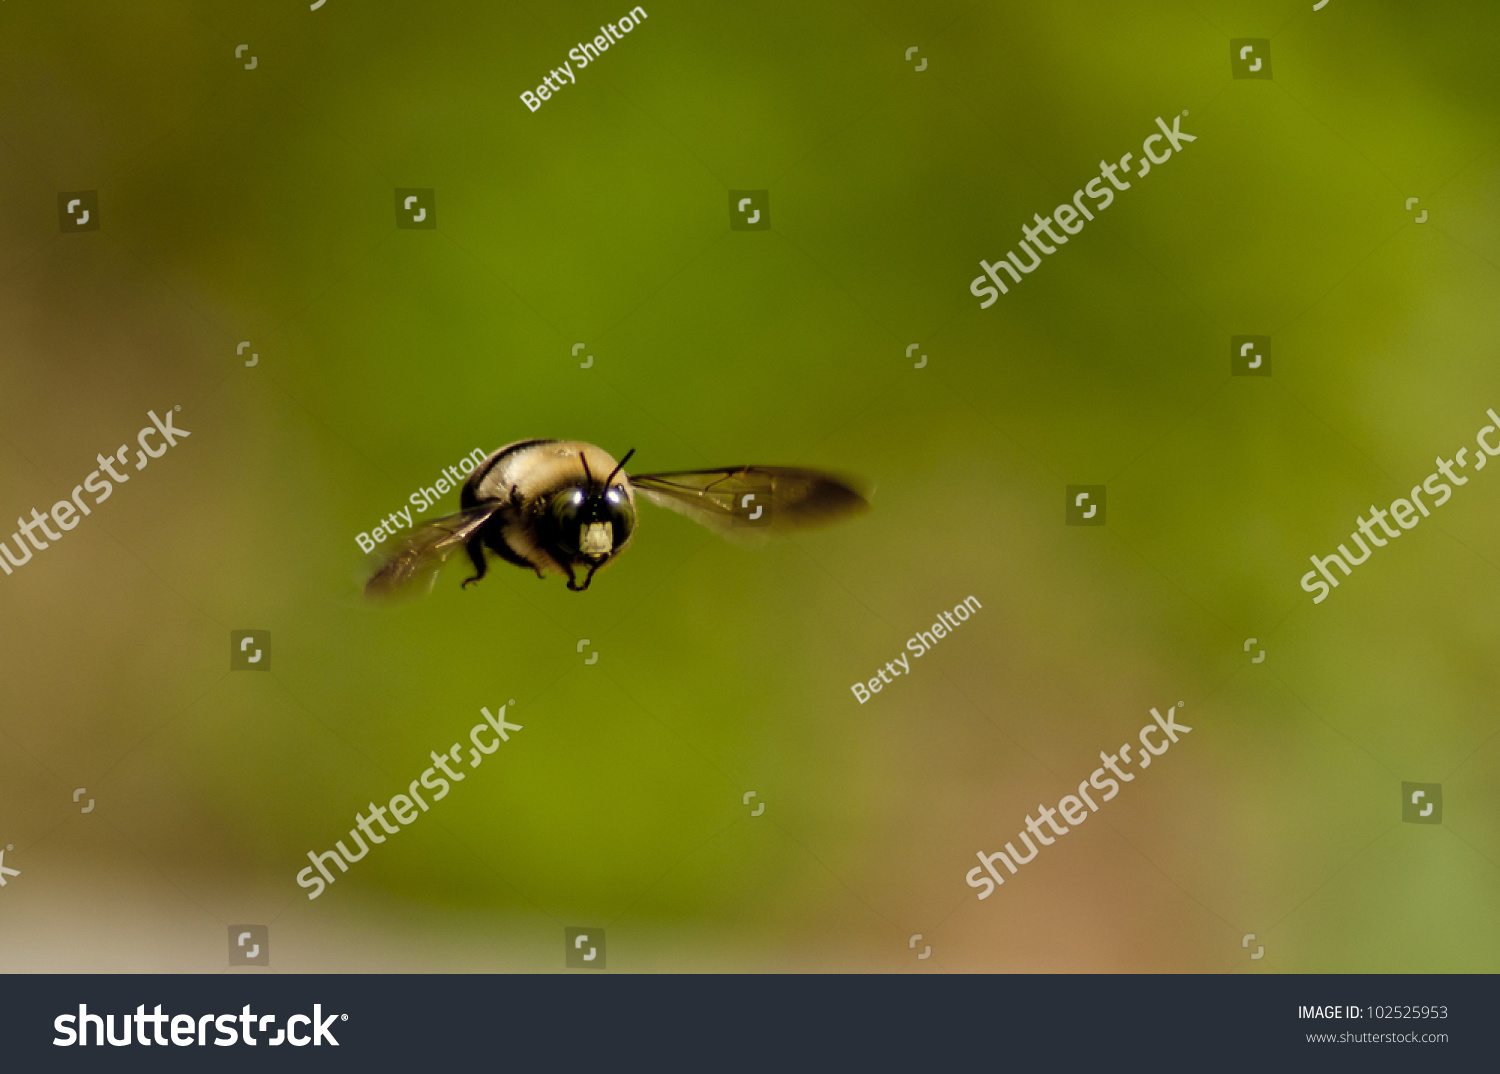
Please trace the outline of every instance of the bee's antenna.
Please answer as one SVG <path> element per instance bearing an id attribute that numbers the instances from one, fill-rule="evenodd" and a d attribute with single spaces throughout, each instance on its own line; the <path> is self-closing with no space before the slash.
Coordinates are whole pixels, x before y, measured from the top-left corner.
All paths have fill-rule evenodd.
<path id="1" fill-rule="evenodd" d="M 618 474 L 633 455 L 635 450 L 632 447 L 620 461 L 604 483 L 607 488 L 614 478 Z"/>
<path id="2" fill-rule="evenodd" d="M 592 475 L 589 468 L 585 451 L 580 449 L 579 454 L 580 460 L 583 467 L 586 479 L 590 487 L 592 487 L 593 481 Z"/>

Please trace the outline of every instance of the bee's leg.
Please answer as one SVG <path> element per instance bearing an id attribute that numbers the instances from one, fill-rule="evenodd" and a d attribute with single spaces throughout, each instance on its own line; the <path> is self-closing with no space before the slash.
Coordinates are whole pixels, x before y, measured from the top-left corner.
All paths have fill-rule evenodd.
<path id="1" fill-rule="evenodd" d="M 487 574 L 487 564 L 481 539 L 476 538 L 469 541 L 466 545 L 466 550 L 476 570 L 476 574 L 462 583 L 462 588 L 466 588 L 482 579 Z"/>
<path id="2" fill-rule="evenodd" d="M 590 567 L 587 575 L 581 587 L 574 584 L 570 569 L 570 580 L 569 589 L 579 592 L 584 591 L 588 589 L 594 574 L 598 568 L 598 564 Z"/>
<path id="3" fill-rule="evenodd" d="M 546 576 L 542 568 L 528 559 L 518 556 L 513 557 L 508 555 L 506 559 L 519 565 L 528 566 L 534 570 L 538 578 L 545 580 Z M 524 511 L 524 506 L 517 486 L 512 484 L 510 494 L 511 506 L 518 512 Z"/>
<path id="4" fill-rule="evenodd" d="M 568 579 L 567 588 L 571 591 L 580 592 L 587 587 L 587 580 L 583 587 L 578 586 L 576 580 L 571 564 L 564 564 Z"/>

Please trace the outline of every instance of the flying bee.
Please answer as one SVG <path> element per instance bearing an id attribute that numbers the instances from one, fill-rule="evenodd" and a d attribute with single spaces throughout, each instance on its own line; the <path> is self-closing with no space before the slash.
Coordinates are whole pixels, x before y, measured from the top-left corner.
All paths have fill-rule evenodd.
<path id="1" fill-rule="evenodd" d="M 487 575 L 487 553 L 543 577 L 550 573 L 565 575 L 570 591 L 586 591 L 595 573 L 629 546 L 637 527 L 637 495 L 723 532 L 762 530 L 777 533 L 829 523 L 868 507 L 864 495 L 844 479 L 811 469 L 753 466 L 635 475 L 623 471 L 635 449 L 618 462 L 599 447 L 578 441 L 526 439 L 492 452 L 469 476 L 461 488 L 460 511 L 413 529 L 366 584 L 367 595 L 383 595 L 425 584 L 430 589 L 444 561 L 463 548 L 476 570 L 462 585 L 469 586 Z"/>

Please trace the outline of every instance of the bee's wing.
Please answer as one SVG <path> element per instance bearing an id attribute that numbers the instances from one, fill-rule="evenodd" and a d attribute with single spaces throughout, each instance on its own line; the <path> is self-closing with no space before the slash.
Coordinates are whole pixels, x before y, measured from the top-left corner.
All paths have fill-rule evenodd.
<path id="1" fill-rule="evenodd" d="M 367 582 L 365 592 L 367 596 L 382 597 L 423 588 L 430 590 L 443 563 L 467 543 L 505 502 L 497 501 L 479 505 L 432 521 L 416 528 L 403 537 L 385 562 Z"/>
<path id="2" fill-rule="evenodd" d="M 832 523 L 869 507 L 865 494 L 852 480 L 811 469 L 788 467 L 744 466 L 695 471 L 629 475 L 631 484 L 640 495 L 659 506 L 674 510 L 727 535 L 751 538 L 765 532 L 776 534 Z"/>

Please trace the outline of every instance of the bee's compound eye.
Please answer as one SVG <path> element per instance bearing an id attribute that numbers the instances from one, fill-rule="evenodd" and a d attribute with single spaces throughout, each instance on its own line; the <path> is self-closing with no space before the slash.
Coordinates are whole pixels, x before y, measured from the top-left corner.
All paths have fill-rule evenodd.
<path id="1" fill-rule="evenodd" d="M 618 549 L 629 540 L 635 527 L 635 515 L 631 505 L 622 491 L 612 488 L 606 495 L 604 516 L 610 523 L 613 536 L 613 546 Z"/>
<path id="2" fill-rule="evenodd" d="M 573 544 L 579 533 L 586 497 L 582 490 L 563 490 L 553 497 L 547 507 L 548 522 L 544 527 L 563 548 L 570 553 L 576 553 L 577 549 Z"/>

